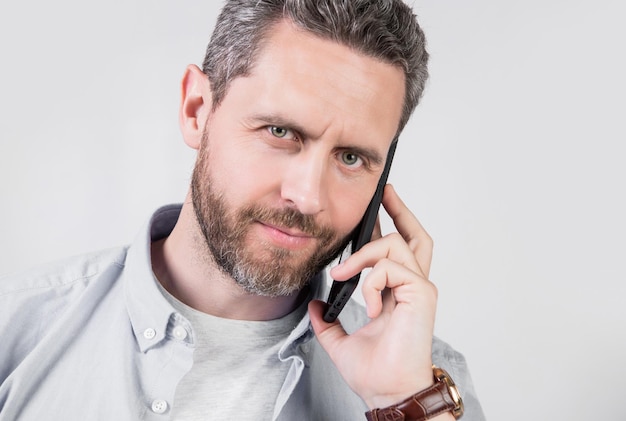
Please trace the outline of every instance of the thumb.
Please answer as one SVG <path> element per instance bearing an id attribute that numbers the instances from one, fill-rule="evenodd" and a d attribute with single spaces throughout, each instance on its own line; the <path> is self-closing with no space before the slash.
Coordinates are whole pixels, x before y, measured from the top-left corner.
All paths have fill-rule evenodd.
<path id="1" fill-rule="evenodd" d="M 323 314 L 325 310 L 326 303 L 319 300 L 313 300 L 308 305 L 309 313 L 312 326 L 316 336 L 319 342 L 332 359 L 334 352 L 333 352 L 348 335 L 338 319 L 331 323 L 328 323 L 323 320 Z"/>

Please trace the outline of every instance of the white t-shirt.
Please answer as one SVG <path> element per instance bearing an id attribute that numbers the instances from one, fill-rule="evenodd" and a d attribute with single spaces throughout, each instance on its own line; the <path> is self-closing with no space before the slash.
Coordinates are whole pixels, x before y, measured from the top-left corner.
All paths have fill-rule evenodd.
<path id="1" fill-rule="evenodd" d="M 182 421 L 229 420 L 268 420 L 272 419 L 276 399 L 292 364 L 287 361 L 281 362 L 278 357 L 278 352 L 287 337 L 303 317 L 307 309 L 306 302 L 293 312 L 279 319 L 268 321 L 248 321 L 225 319 L 202 313 L 177 300 L 161 287 L 166 297 L 179 312 L 191 322 L 195 333 L 194 342 L 195 346 L 192 369 L 185 375 L 177 387 L 172 409 L 172 420 Z"/>

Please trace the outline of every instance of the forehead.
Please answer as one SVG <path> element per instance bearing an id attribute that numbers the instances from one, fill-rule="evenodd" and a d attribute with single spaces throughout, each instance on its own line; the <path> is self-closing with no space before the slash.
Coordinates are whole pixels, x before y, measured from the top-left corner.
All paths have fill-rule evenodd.
<path id="1" fill-rule="evenodd" d="M 319 137 L 330 133 L 343 141 L 353 141 L 357 138 L 367 142 L 390 142 L 397 130 L 402 111 L 405 89 L 404 73 L 402 69 L 356 51 L 344 45 L 321 38 L 298 28 L 284 20 L 272 27 L 268 32 L 248 76 L 234 79 L 224 101 L 233 96 L 245 97 L 247 105 L 258 113 L 281 115 L 306 127 L 312 137 Z"/>

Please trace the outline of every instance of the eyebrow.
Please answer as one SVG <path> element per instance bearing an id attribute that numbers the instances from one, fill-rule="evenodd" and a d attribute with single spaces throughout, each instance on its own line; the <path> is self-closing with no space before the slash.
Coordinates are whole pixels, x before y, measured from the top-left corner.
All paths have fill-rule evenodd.
<path id="1" fill-rule="evenodd" d="M 313 137 L 308 130 L 292 120 L 276 114 L 255 114 L 248 119 L 251 121 L 256 121 L 291 129 L 296 132 L 305 139 L 312 139 Z M 363 146 L 352 145 L 346 144 L 339 147 L 348 150 L 366 158 L 375 165 L 384 165 L 385 158 L 374 148 Z"/>
<path id="2" fill-rule="evenodd" d="M 265 124 L 269 124 L 290 129 L 293 130 L 303 137 L 307 139 L 313 138 L 313 136 L 310 132 L 300 125 L 294 121 L 277 114 L 254 114 L 248 119 L 252 121 L 262 122 Z"/>

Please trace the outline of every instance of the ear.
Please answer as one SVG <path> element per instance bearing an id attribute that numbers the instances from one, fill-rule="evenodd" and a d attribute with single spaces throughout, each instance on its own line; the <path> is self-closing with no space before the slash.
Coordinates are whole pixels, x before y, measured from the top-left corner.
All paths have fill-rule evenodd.
<path id="1" fill-rule="evenodd" d="M 179 122 L 181 131 L 186 144 L 192 148 L 197 150 L 200 146 L 203 132 L 212 107 L 212 94 L 208 77 L 195 65 L 188 65 L 181 82 L 181 101 L 179 113 Z"/>

